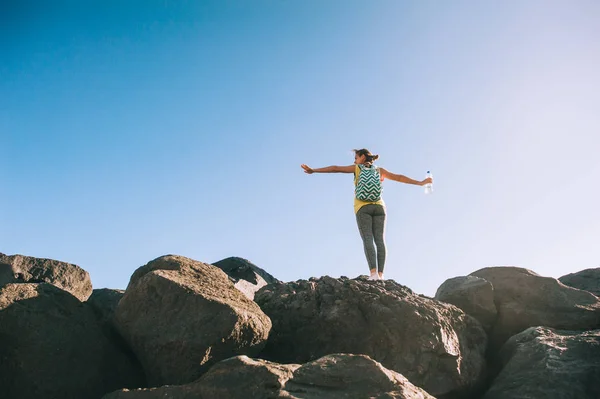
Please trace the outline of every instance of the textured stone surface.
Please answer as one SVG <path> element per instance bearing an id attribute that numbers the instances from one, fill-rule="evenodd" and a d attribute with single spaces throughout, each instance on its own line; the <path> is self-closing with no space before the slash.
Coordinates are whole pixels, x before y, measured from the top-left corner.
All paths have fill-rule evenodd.
<path id="1" fill-rule="evenodd" d="M 480 323 L 456 307 L 414 294 L 411 290 L 392 281 L 374 282 L 361 279 L 337 279 L 324 277 L 319 279 L 301 280 L 291 283 L 270 285 L 258 291 L 254 299 L 272 320 L 273 328 L 266 347 L 261 356 L 269 360 L 285 363 L 302 363 L 313 360 L 330 353 L 346 353 L 365 354 L 382 363 L 384 367 L 397 371 L 405 376 L 413 383 L 436 395 L 467 390 L 477 384 L 484 369 L 484 353 L 486 346 L 486 335 Z"/>
<path id="2" fill-rule="evenodd" d="M 281 282 L 265 271 L 246 259 L 235 257 L 230 257 L 214 263 L 212 264 L 221 269 L 230 277 L 236 288 L 246 295 L 249 299 L 253 299 L 256 292 L 265 285 L 273 283 L 277 283 Z"/>
<path id="3" fill-rule="evenodd" d="M 237 355 L 257 355 L 263 348 L 271 328 L 271 322 L 258 306 L 235 288 L 225 273 L 213 266 L 180 256 L 168 255 L 153 260 L 135 272 L 116 310 L 115 321 L 118 330 L 131 347 L 144 367 L 150 386 L 159 386 L 167 384 L 184 384 L 195 380 L 216 362 Z"/>
<path id="4" fill-rule="evenodd" d="M 494 294 L 492 284 L 486 280 L 473 276 L 462 276 L 446 280 L 438 289 L 435 295 L 435 299 L 444 302 L 452 304 L 463 310 L 464 312 L 478 320 L 486 330 L 490 330 L 497 316 L 497 312 L 494 300 Z"/>
<path id="5" fill-rule="evenodd" d="M 20 255 L 12 255 L 10 256 L 0 253 L 0 264 L 7 264 L 11 265 L 17 277 L 17 282 L 34 283 L 48 283 L 69 292 L 81 301 L 85 301 L 92 294 L 92 285 L 89 274 L 77 265 L 50 259 L 46 259 Z"/>
<path id="6" fill-rule="evenodd" d="M 18 281 L 17 274 L 15 270 L 12 265 L 8 263 L 4 263 L 0 262 L 0 287 L 1 287 L 7 284 L 14 283 Z"/>
<path id="7" fill-rule="evenodd" d="M 101 322 L 113 325 L 114 314 L 119 303 L 124 294 L 125 290 L 111 289 L 104 288 L 102 289 L 94 289 L 91 295 L 85 303 L 91 306 Z"/>
<path id="8" fill-rule="evenodd" d="M 246 399 L 286 398 L 291 399 L 363 399 L 367 398 L 396 399 L 436 399 L 425 391 L 413 385 L 400 374 L 386 369 L 379 363 L 364 355 L 332 354 L 303 365 L 293 364 L 284 365 L 242 356 L 224 360 L 216 365 L 196 382 L 182 386 L 168 386 L 152 390 L 120 391 L 107 395 L 103 399 L 161 399 L 166 398 L 189 399 L 211 399 L 215 398 Z"/>
<path id="9" fill-rule="evenodd" d="M 600 268 L 590 268 L 592 269 L 587 269 L 574 273 L 568 274 L 559 278 L 559 281 L 568 286 L 582 290 L 587 291 L 599 297 L 600 297 Z"/>
<path id="10" fill-rule="evenodd" d="M 146 386 L 143 371 L 107 337 L 103 333 L 91 309 L 69 293 L 49 284 L 18 283 L 0 287 L 0 397 L 15 399 L 59 398 L 64 399 L 99 398 L 109 392 L 126 387 L 133 388 Z"/>
<path id="11" fill-rule="evenodd" d="M 494 298 L 498 312 L 498 316 L 490 335 L 492 350 L 496 351 L 510 337 L 530 327 L 543 326 L 569 330 L 587 330 L 600 327 L 600 300 L 589 292 L 565 286 L 557 280 L 553 278 L 539 276 L 531 270 L 515 267 L 492 267 L 479 270 L 471 274 L 489 281 L 494 286 Z"/>
<path id="12" fill-rule="evenodd" d="M 503 347 L 499 355 L 501 371 L 484 397 L 486 399 L 600 399 L 600 330 L 581 332 L 555 330 L 543 327 L 532 327 L 510 338 Z"/>

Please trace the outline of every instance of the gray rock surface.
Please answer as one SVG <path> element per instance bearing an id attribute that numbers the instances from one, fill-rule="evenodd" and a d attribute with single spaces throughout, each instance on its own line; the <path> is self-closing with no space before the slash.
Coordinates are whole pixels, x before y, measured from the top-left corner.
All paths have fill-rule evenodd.
<path id="1" fill-rule="evenodd" d="M 414 294 L 411 290 L 390 280 L 372 282 L 362 278 L 355 279 L 323 277 L 319 279 L 303 280 L 290 283 L 268 285 L 257 292 L 255 300 L 272 320 L 273 328 L 266 347 L 261 356 L 269 360 L 284 363 L 305 363 L 330 353 L 346 353 L 365 354 L 382 363 L 384 367 L 401 373 L 414 384 L 423 388 L 433 395 L 467 391 L 479 382 L 485 367 L 484 353 L 486 346 L 486 335 L 479 322 L 454 306 Z"/>
<path id="2" fill-rule="evenodd" d="M 104 289 L 94 289 L 91 295 L 86 302 L 94 311 L 97 315 L 99 320 L 103 323 L 113 325 L 114 314 L 119 303 L 125 292 L 124 290 L 102 288 Z"/>
<path id="3" fill-rule="evenodd" d="M 498 316 L 490 335 L 490 343 L 492 352 L 497 351 L 508 338 L 530 327 L 542 326 L 570 330 L 588 330 L 600 327 L 600 300 L 589 292 L 565 286 L 556 279 L 540 276 L 530 270 L 516 267 L 488 267 L 470 274 L 490 281 L 494 288 L 494 298 L 498 312 Z"/>
<path id="4" fill-rule="evenodd" d="M 85 301 L 92 294 L 92 284 L 88 272 L 76 265 L 51 259 L 46 259 L 20 255 L 12 255 L 10 256 L 0 253 L 0 264 L 8 264 L 12 266 L 14 273 L 18 275 L 17 281 L 28 283 L 48 283 L 69 292 L 81 301 Z"/>
<path id="5" fill-rule="evenodd" d="M 14 283 L 18 281 L 18 277 L 16 272 L 12 265 L 8 263 L 1 263 L 0 261 L 0 287 L 1 287 L 7 284 Z"/>
<path id="6" fill-rule="evenodd" d="M 105 396 L 104 399 L 161 399 L 166 398 L 189 399 L 211 399 L 215 398 L 240 399 L 264 399 L 268 398 L 307 399 L 363 399 L 367 398 L 394 399 L 436 399 L 425 391 L 413 385 L 401 374 L 386 369 L 379 363 L 364 355 L 332 354 L 303 365 L 293 364 L 284 365 L 240 356 L 225 360 L 217 364 L 196 382 L 182 386 L 168 386 L 152 390 L 118 391 Z"/>
<path id="7" fill-rule="evenodd" d="M 500 353 L 502 371 L 495 379 L 491 387 L 485 395 L 483 399 L 600 399 L 600 330 L 581 332 L 555 330 L 543 327 L 532 327 L 510 338 L 503 347 Z"/>
<path id="8" fill-rule="evenodd" d="M 235 257 L 230 257 L 214 263 L 212 264 L 221 269 L 230 277 L 236 288 L 246 295 L 249 299 L 253 300 L 256 291 L 268 284 L 281 282 L 265 271 L 246 259 Z"/>
<path id="9" fill-rule="evenodd" d="M 225 273 L 213 266 L 180 256 L 168 255 L 156 259 L 136 270 L 115 312 L 115 323 L 119 331 L 131 347 L 143 366 L 150 386 L 159 386 L 167 384 L 184 384 L 195 380 L 218 361 L 237 355 L 255 356 L 263 349 L 271 327 L 271 322 L 258 306 L 235 288 Z"/>
<path id="10" fill-rule="evenodd" d="M 67 292 L 47 283 L 19 283 L 6 285 L 0 289 L 0 397 L 15 399 L 59 398 L 63 399 L 100 398 L 106 393 L 126 387 L 133 388 L 146 386 L 143 371 L 135 363 L 104 335 L 91 309 Z"/>
<path id="11" fill-rule="evenodd" d="M 587 291 L 599 297 L 600 297 L 600 268 L 590 268 L 592 269 L 587 269 L 574 273 L 568 274 L 559 278 L 559 281 L 568 286 L 582 290 Z"/>
<path id="12" fill-rule="evenodd" d="M 104 288 L 102 289 L 94 289 L 92 294 L 84 304 L 92 310 L 96 316 L 103 333 L 108 337 L 110 341 L 120 349 L 124 355 L 128 357 L 130 362 L 139 370 L 144 370 L 132 349 L 117 330 L 114 316 L 117 306 L 124 294 L 125 290 L 111 289 Z"/>
<path id="13" fill-rule="evenodd" d="M 435 299 L 444 302 L 452 304 L 460 308 L 467 314 L 477 319 L 486 330 L 490 330 L 497 317 L 497 312 L 494 300 L 494 294 L 492 284 L 486 280 L 473 276 L 461 276 L 446 280 L 438 289 L 435 295 Z"/>

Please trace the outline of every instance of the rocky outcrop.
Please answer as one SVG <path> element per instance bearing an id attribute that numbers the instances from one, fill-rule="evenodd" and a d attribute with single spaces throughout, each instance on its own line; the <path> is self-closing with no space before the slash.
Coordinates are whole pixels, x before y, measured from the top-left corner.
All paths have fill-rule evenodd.
<path id="1" fill-rule="evenodd" d="M 245 259 L 237 257 L 230 257 L 214 263 L 212 264 L 224 271 L 229 277 L 234 284 L 236 288 L 246 295 L 249 299 L 253 300 L 256 291 L 268 284 L 281 282 L 271 275 L 251 262 Z"/>
<path id="2" fill-rule="evenodd" d="M 303 365 L 293 364 L 284 365 L 240 356 L 225 360 L 217 364 L 207 373 L 194 383 L 182 386 L 168 386 L 152 390 L 120 391 L 104 396 L 104 399 L 157 399 L 167 398 L 190 399 L 210 399 L 214 398 L 245 399 L 285 398 L 292 399 L 362 399 L 367 398 L 410 399 L 436 399 L 425 391 L 413 385 L 399 373 L 386 369 L 379 363 L 364 355 L 332 354 Z"/>
<path id="3" fill-rule="evenodd" d="M 69 293 L 49 284 L 18 283 L 6 285 L 0 289 L 0 397 L 18 399 L 58 398 L 64 399 L 99 398 L 109 392 L 125 387 L 136 388 L 145 386 L 143 372 L 115 345 L 104 335 L 91 309 Z"/>
<path id="4" fill-rule="evenodd" d="M 284 284 L 243 258 L 227 258 L 212 265 L 175 255 L 162 256 L 135 270 L 126 290 L 98 289 L 92 292 L 88 274 L 75 265 L 52 260 L 0 254 L 0 398 L 20 399 L 47 398 L 173 398 L 182 399 L 245 398 L 331 399 L 354 398 L 419 398 L 468 399 L 555 398 L 592 399 L 600 398 L 600 298 L 596 296 L 598 269 L 590 269 L 555 279 L 540 276 L 529 270 L 515 267 L 491 267 L 445 281 L 432 300 L 392 281 L 321 277 Z"/>
<path id="5" fill-rule="evenodd" d="M 28 283 L 48 283 L 69 292 L 81 301 L 85 301 L 92 293 L 92 284 L 88 272 L 76 265 L 50 259 L 45 259 L 19 255 L 14 255 L 10 256 L 0 253 L 0 264 L 6 264 L 11 265 L 17 281 Z"/>
<path id="6" fill-rule="evenodd" d="M 565 285 L 582 290 L 588 291 L 600 298 L 600 268 L 592 268 L 590 269 L 586 269 L 576 273 L 568 274 L 559 278 L 559 281 Z"/>
<path id="7" fill-rule="evenodd" d="M 600 327 L 600 300 L 588 292 L 565 286 L 556 279 L 540 276 L 530 270 L 516 267 L 490 267 L 476 271 L 470 275 L 485 279 L 493 285 L 494 291 L 494 299 L 498 312 L 498 316 L 490 334 L 491 346 L 492 351 L 496 351 L 512 336 L 530 327 L 543 326 L 571 330 L 590 330 Z"/>
<path id="8" fill-rule="evenodd" d="M 486 335 L 479 322 L 456 307 L 414 294 L 411 290 L 390 280 L 383 282 L 373 282 L 362 279 L 332 278 L 324 277 L 319 279 L 301 280 L 294 283 L 268 285 L 257 292 L 255 300 L 272 320 L 273 328 L 266 347 L 261 356 L 269 360 L 285 363 L 303 363 L 331 353 L 346 353 L 365 354 L 380 362 L 386 367 L 404 375 L 415 385 L 422 387 L 433 395 L 438 395 L 467 390 L 477 384 L 484 370 L 484 353 L 486 346 Z"/>
<path id="9" fill-rule="evenodd" d="M 235 355 L 255 356 L 263 349 L 271 327 L 271 322 L 258 306 L 235 288 L 225 273 L 213 266 L 180 256 L 168 255 L 157 259 L 136 270 L 115 312 L 115 322 L 119 331 L 131 347 L 144 367 L 150 386 L 159 386 L 167 384 L 184 384 L 195 380 L 217 362 Z"/>
<path id="10" fill-rule="evenodd" d="M 497 312 L 494 300 L 494 294 L 492 284 L 484 279 L 473 276 L 462 276 L 446 280 L 438 289 L 434 299 L 455 305 L 469 315 L 477 319 L 486 330 L 490 330 L 497 316 Z"/>
<path id="11" fill-rule="evenodd" d="M 561 331 L 543 327 L 532 327 L 510 338 L 503 347 L 499 356 L 502 370 L 483 399 L 595 399 L 600 398 L 600 330 L 584 332 Z"/>

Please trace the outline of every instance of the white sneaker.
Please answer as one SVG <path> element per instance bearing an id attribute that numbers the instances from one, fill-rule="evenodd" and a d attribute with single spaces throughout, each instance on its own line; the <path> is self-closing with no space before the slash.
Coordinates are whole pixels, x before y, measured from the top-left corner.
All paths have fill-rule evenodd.
<path id="1" fill-rule="evenodd" d="M 373 281 L 380 280 L 379 276 L 377 275 L 379 274 L 371 274 L 368 279 L 369 281 Z"/>
<path id="2" fill-rule="evenodd" d="M 382 275 L 378 277 L 378 279 L 383 281 L 384 279 L 383 273 Z"/>

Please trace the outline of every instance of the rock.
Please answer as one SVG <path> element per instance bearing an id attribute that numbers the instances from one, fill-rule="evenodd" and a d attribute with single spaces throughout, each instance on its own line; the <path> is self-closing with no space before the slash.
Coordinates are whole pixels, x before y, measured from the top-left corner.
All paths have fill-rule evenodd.
<path id="1" fill-rule="evenodd" d="M 312 398 L 316 399 L 323 398 L 370 398 L 375 397 L 379 398 L 420 399 L 435 399 L 425 391 L 411 384 L 408 379 L 399 373 L 385 368 L 379 363 L 364 355 L 333 354 L 305 364 L 294 371 L 293 378 L 284 386 L 287 392 L 299 398 Z"/>
<path id="2" fill-rule="evenodd" d="M 588 292 L 565 286 L 553 278 L 539 276 L 531 270 L 515 267 L 490 267 L 476 271 L 470 275 L 486 279 L 494 286 L 494 299 L 498 312 L 496 322 L 490 334 L 491 353 L 495 353 L 508 338 L 530 327 L 543 326 L 569 330 L 587 330 L 600 327 L 600 300 Z"/>
<path id="3" fill-rule="evenodd" d="M 10 256 L 0 253 L 0 263 L 12 265 L 14 273 L 18 275 L 19 279 L 26 283 L 48 283 L 69 292 L 81 301 L 85 301 L 92 293 L 92 284 L 88 272 L 76 265 L 55 260 L 38 258 L 19 255 L 14 255 Z"/>
<path id="4" fill-rule="evenodd" d="M 64 399 L 99 398 L 109 392 L 126 387 L 133 388 L 145 386 L 142 370 L 136 368 L 123 353 L 104 336 L 92 311 L 71 294 L 49 284 L 18 283 L 6 285 L 0 289 L 0 397 L 20 399 L 59 398 Z"/>
<path id="5" fill-rule="evenodd" d="M 8 263 L 0 263 L 0 287 L 1 287 L 7 284 L 14 283 L 18 280 L 16 276 L 17 274 L 12 265 Z"/>
<path id="6" fill-rule="evenodd" d="M 86 302 L 87 304 L 91 306 L 94 311 L 97 315 L 99 320 L 104 323 L 113 324 L 114 314 L 119 303 L 124 294 L 125 290 L 102 288 L 104 289 L 94 289 L 91 295 Z"/>
<path id="7" fill-rule="evenodd" d="M 230 277 L 236 288 L 246 295 L 249 299 L 253 300 L 256 291 L 268 284 L 281 282 L 271 275 L 251 262 L 245 259 L 237 257 L 230 257 L 212 264 L 221 269 Z"/>
<path id="8" fill-rule="evenodd" d="M 150 272 L 157 270 L 171 270 L 180 271 L 186 267 L 188 263 L 194 263 L 197 261 L 176 255 L 166 255 L 161 257 L 157 258 L 143 266 L 142 266 L 135 270 L 131 277 L 127 288 L 131 287 L 136 284 L 141 277 Z"/>
<path id="9" fill-rule="evenodd" d="M 302 399 L 362 399 L 366 398 L 411 399 L 436 399 L 425 391 L 413 385 L 401 374 L 386 369 L 379 363 L 364 355 L 332 354 L 303 365 L 293 364 L 282 365 L 264 360 L 251 359 L 245 356 L 239 356 L 222 361 L 194 383 L 183 386 L 168 386 L 152 390 L 120 391 L 104 396 L 104 399 L 160 399 L 164 398 L 195 399 L 225 398 L 232 399 L 254 399 L 275 398 Z"/>
<path id="10" fill-rule="evenodd" d="M 279 397 L 280 392 L 284 391 L 286 383 L 293 377 L 293 372 L 300 366 L 295 364 L 286 365 L 251 359 L 245 356 L 238 356 L 219 362 L 205 374 L 195 385 L 202 398 L 254 398 Z M 232 381 L 237 382 L 232 385 Z"/>
<path id="11" fill-rule="evenodd" d="M 414 294 L 411 290 L 390 280 L 383 282 L 372 282 L 362 278 L 355 279 L 323 277 L 309 281 L 301 280 L 292 283 L 268 285 L 257 292 L 255 300 L 272 320 L 273 326 L 268 342 L 261 356 L 268 360 L 284 363 L 302 363 L 313 360 L 330 353 L 344 353 L 365 354 L 382 363 L 384 367 L 403 374 L 414 384 L 423 388 L 433 395 L 469 390 L 478 383 L 484 370 L 484 354 L 487 340 L 486 335 L 479 322 L 456 307 Z"/>
<path id="12" fill-rule="evenodd" d="M 452 304 L 463 310 L 464 312 L 478 320 L 486 330 L 490 330 L 497 316 L 497 312 L 494 300 L 494 296 L 492 284 L 486 280 L 473 276 L 462 276 L 446 280 L 438 289 L 435 295 L 435 299 L 444 302 Z"/>
<path id="13" fill-rule="evenodd" d="M 596 399 L 600 398 L 600 330 L 581 332 L 555 330 L 543 327 L 531 327 L 509 339 L 499 353 L 502 369 L 483 399 Z"/>
<path id="14" fill-rule="evenodd" d="M 271 327 L 271 321 L 255 303 L 247 298 L 233 286 L 226 274 L 216 267 L 180 256 L 168 255 L 156 259 L 135 271 L 115 313 L 115 322 L 118 330 L 131 347 L 143 366 L 150 386 L 159 386 L 167 384 L 184 384 L 195 380 L 216 362 L 237 355 L 255 356 L 263 349 Z"/>
<path id="15" fill-rule="evenodd" d="M 582 290 L 588 291 L 600 298 L 600 268 L 592 268 L 590 269 L 586 269 L 576 273 L 568 274 L 559 278 L 559 281 L 568 286 Z"/>
<path id="16" fill-rule="evenodd" d="M 92 294 L 85 303 L 86 306 L 90 307 L 96 316 L 103 332 L 115 346 L 117 346 L 120 350 L 143 376 L 144 384 L 141 386 L 146 386 L 145 379 L 142 366 L 131 348 L 118 331 L 115 324 L 114 316 L 117 306 L 124 294 L 125 290 L 111 289 L 103 288 L 105 289 L 94 289 Z"/>

